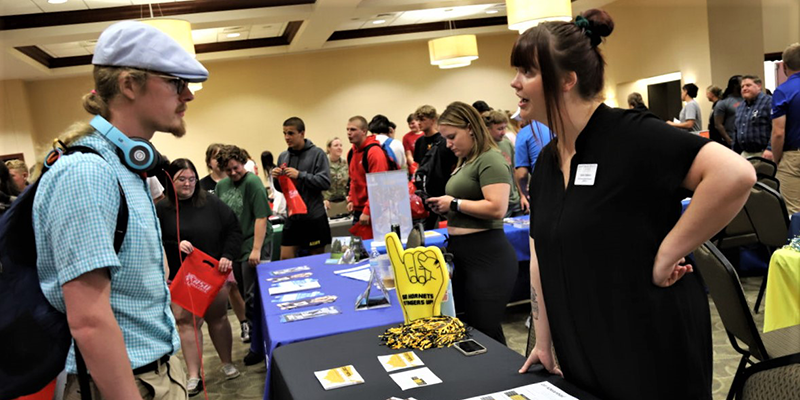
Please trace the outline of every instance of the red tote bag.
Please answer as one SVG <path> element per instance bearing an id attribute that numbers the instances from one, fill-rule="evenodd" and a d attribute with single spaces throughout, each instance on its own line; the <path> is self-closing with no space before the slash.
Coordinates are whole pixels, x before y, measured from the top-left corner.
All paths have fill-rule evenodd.
<path id="1" fill-rule="evenodd" d="M 195 248 L 185 259 L 170 286 L 172 301 L 199 317 L 203 317 L 210 305 L 225 283 L 229 272 L 224 274 L 219 272 L 217 260 Z"/>
<path id="2" fill-rule="evenodd" d="M 278 177 L 281 188 L 286 200 L 288 213 L 289 216 L 307 214 L 307 207 L 296 188 L 293 180 L 285 175 L 281 175 Z"/>

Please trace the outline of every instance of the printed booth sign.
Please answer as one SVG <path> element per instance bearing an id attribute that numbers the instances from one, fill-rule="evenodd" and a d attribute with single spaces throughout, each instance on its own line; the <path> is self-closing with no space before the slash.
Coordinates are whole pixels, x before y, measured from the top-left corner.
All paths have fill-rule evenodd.
<path id="1" fill-rule="evenodd" d="M 225 274 L 219 272 L 217 260 L 195 248 L 185 259 L 170 286 L 172 301 L 198 317 L 203 317 L 210 305 L 225 283 L 229 273 Z"/>
<path id="2" fill-rule="evenodd" d="M 394 232 L 385 235 L 386 247 L 394 272 L 397 295 L 401 305 L 406 323 L 422 318 L 441 315 L 441 302 L 448 286 L 449 276 L 446 263 L 440 249 L 432 246 L 426 247 L 419 247 L 403 250 L 402 243 Z"/>
<path id="3" fill-rule="evenodd" d="M 307 207 L 296 187 L 292 179 L 285 175 L 281 175 L 278 177 L 281 188 L 286 200 L 288 213 L 289 216 L 307 214 Z"/>

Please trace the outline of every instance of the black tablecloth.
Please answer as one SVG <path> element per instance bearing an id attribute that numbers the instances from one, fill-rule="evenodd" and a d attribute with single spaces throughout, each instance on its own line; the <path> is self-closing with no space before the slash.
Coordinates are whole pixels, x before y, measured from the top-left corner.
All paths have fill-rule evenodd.
<path id="1" fill-rule="evenodd" d="M 526 374 L 516 373 L 524 361 L 524 357 L 477 331 L 472 331 L 472 337 L 487 348 L 487 353 L 469 357 L 465 356 L 453 347 L 415 352 L 428 368 L 444 382 L 439 384 L 402 391 L 380 364 L 376 356 L 403 352 L 408 350 L 393 350 L 381 345 L 378 336 L 386 330 L 385 326 L 295 343 L 276 348 L 273 354 L 271 373 L 271 398 L 275 400 L 356 399 L 382 400 L 394 396 L 401 398 L 415 397 L 419 400 L 458 400 L 522 386 L 546 380 L 581 400 L 594 400 L 598 399 L 566 382 L 563 378 L 548 374 L 539 365 Z M 338 367 L 352 364 L 366 382 L 362 384 L 325 391 L 312 372 Z"/>

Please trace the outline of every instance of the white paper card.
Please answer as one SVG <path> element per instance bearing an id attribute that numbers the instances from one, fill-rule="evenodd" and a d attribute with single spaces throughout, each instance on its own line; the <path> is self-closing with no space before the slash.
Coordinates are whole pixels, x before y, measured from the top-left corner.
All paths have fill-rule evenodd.
<path id="1" fill-rule="evenodd" d="M 578 186 L 590 186 L 594 185 L 598 166 L 598 164 L 579 164 L 577 168 L 574 185 Z"/>
<path id="2" fill-rule="evenodd" d="M 364 380 L 351 364 L 346 366 L 320 371 L 315 371 L 314 374 L 325 390 L 335 389 L 336 388 L 358 384 L 364 383 Z"/>
<path id="3" fill-rule="evenodd" d="M 389 375 L 398 385 L 403 391 L 410 389 L 415 388 L 437 384 L 442 382 L 431 370 L 426 367 L 397 373 Z"/>
<path id="4" fill-rule="evenodd" d="M 412 350 L 407 352 L 388 355 L 378 356 L 378 360 L 387 372 L 389 372 L 412 367 L 422 366 L 425 364 L 416 355 Z"/>
<path id="5" fill-rule="evenodd" d="M 524 386 L 484 395 L 470 398 L 464 400 L 578 400 L 578 399 L 566 393 L 562 390 L 548 382 L 541 382 Z"/>
<path id="6" fill-rule="evenodd" d="M 270 295 L 274 295 L 294 292 L 312 289 L 320 288 L 320 284 L 319 284 L 317 279 L 301 279 L 291 281 L 281 282 L 274 284 L 270 287 L 268 289 Z"/>

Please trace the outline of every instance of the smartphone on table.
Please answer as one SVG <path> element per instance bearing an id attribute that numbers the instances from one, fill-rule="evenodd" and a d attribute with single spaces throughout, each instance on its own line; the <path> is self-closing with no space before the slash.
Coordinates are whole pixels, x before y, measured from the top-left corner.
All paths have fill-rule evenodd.
<path id="1" fill-rule="evenodd" d="M 457 342 L 453 345 L 461 352 L 467 356 L 471 356 L 479 354 L 486 353 L 487 349 L 479 343 L 473 339 L 468 339 L 463 341 Z"/>

